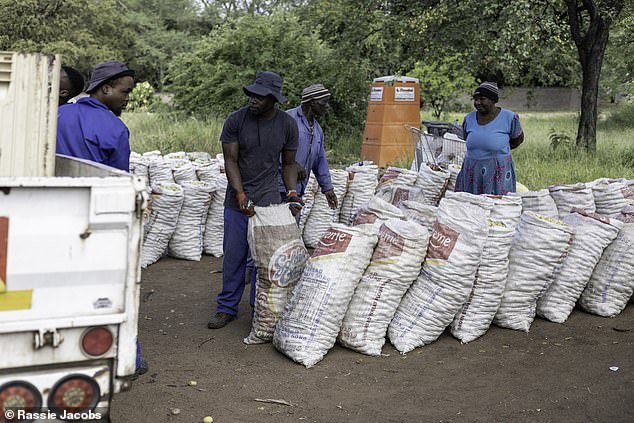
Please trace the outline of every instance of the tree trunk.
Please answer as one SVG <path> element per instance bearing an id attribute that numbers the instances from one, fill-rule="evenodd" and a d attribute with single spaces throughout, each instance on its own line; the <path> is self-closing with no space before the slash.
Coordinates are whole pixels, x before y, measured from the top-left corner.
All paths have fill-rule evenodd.
<path id="1" fill-rule="evenodd" d="M 577 146 L 590 151 L 596 151 L 596 131 L 599 83 L 602 62 L 608 40 L 610 23 L 611 19 L 602 15 L 595 0 L 566 0 L 571 33 L 577 48 L 583 75 L 581 105 L 581 113 L 576 141 Z M 613 6 L 617 16 L 623 6 L 623 0 L 615 0 Z"/>
<path id="2" fill-rule="evenodd" d="M 581 112 L 576 141 L 577 146 L 590 151 L 596 151 L 596 128 L 598 113 L 598 104 L 599 84 L 602 62 L 608 38 L 608 30 L 606 29 L 597 34 L 597 38 L 593 40 L 592 44 L 587 46 L 584 57 L 581 61 L 583 72 L 581 100 Z"/>

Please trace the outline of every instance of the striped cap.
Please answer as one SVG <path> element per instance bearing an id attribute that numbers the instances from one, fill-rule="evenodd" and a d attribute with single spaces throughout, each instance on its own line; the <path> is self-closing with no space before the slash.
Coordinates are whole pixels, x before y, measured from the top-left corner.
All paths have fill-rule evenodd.
<path id="1" fill-rule="evenodd" d="M 314 84 L 303 89 L 301 102 L 302 104 L 314 99 L 316 100 L 328 97 L 330 96 L 330 92 L 321 84 Z"/>
<path id="2" fill-rule="evenodd" d="M 473 98 L 474 96 L 479 95 L 490 99 L 495 102 L 499 102 L 499 92 L 497 83 L 493 82 L 485 81 L 480 84 L 473 94 Z"/>

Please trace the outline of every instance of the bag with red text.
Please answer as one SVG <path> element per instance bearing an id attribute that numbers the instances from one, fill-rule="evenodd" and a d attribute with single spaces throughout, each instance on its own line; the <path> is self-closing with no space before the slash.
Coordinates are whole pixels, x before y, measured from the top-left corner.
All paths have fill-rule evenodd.
<path id="1" fill-rule="evenodd" d="M 388 337 L 399 352 L 406 353 L 418 347 L 431 343 L 439 337 L 467 300 L 473 286 L 488 232 L 487 220 L 493 204 L 489 198 L 465 193 L 457 193 L 452 197 L 441 200 L 425 260 L 420 274 L 404 296 L 388 328 Z"/>
<path id="2" fill-rule="evenodd" d="M 404 219 L 404 213 L 398 208 L 376 196 L 373 196 L 365 207 L 358 210 L 353 219 L 352 226 L 361 226 L 374 233 L 378 233 L 378 231 L 383 222 L 389 219 Z"/>
<path id="3" fill-rule="evenodd" d="M 380 354 L 385 341 L 388 326 L 404 294 L 419 274 L 429 238 L 429 232 L 417 223 L 396 219 L 389 219 L 381 225 L 378 235 L 378 242 L 369 265 L 355 291 L 344 318 L 338 339 L 339 343 L 358 352 L 376 356 Z"/>
<path id="4" fill-rule="evenodd" d="M 343 200 L 347 189 L 348 177 L 348 173 L 343 170 L 331 170 L 330 173 L 334 191 L 338 201 L 338 209 L 331 209 L 328 204 L 325 194 L 320 191 L 316 191 L 314 202 L 306 221 L 303 231 L 303 239 L 307 247 L 312 248 L 316 248 L 322 236 L 332 224 L 339 222 L 339 215 Z"/>
<path id="5" fill-rule="evenodd" d="M 371 259 L 377 240 L 377 235 L 366 232 L 363 228 L 334 224 L 325 233 L 307 263 L 303 273 L 288 302 L 275 329 L 273 344 L 278 350 L 293 360 L 310 368 L 321 360 L 334 345 L 349 303 L 358 284 Z"/>
<path id="6" fill-rule="evenodd" d="M 275 327 L 286 303 L 301 276 L 309 256 L 300 235 L 296 221 L 286 203 L 267 207 L 255 207 L 255 215 L 248 219 L 248 239 L 252 257 L 257 269 L 256 294 L 251 333 L 243 341 L 247 344 L 254 344 L 271 342 Z"/>

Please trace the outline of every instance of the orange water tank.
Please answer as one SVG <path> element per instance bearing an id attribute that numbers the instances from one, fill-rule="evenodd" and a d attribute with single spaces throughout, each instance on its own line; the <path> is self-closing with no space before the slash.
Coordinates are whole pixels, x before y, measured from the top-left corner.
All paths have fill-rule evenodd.
<path id="1" fill-rule="evenodd" d="M 361 149 L 361 159 L 370 160 L 382 167 L 401 159 L 410 159 L 414 158 L 415 142 L 411 133 L 406 126 L 420 128 L 420 92 L 418 79 L 409 77 L 384 76 L 374 79 L 368 104 L 367 116 Z"/>

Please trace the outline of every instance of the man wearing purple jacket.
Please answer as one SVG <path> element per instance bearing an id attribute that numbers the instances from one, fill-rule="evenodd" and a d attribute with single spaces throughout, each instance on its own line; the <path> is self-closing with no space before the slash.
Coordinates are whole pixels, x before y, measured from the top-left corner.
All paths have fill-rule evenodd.
<path id="1" fill-rule="evenodd" d="M 113 60 L 97 64 L 92 73 L 89 85 L 86 91 L 90 96 L 79 99 L 76 103 L 59 108 L 57 130 L 56 153 L 89 160 L 129 172 L 130 145 L 129 140 L 130 131 L 119 117 L 126 106 L 131 92 L 135 88 L 134 77 L 134 72 L 121 62 Z"/>
<path id="2" fill-rule="evenodd" d="M 337 197 L 334 192 L 324 147 L 324 132 L 316 119 L 323 116 L 329 109 L 330 92 L 321 84 L 314 84 L 304 89 L 300 106 L 286 111 L 296 121 L 299 131 L 299 146 L 295 158 L 298 173 L 296 190 L 299 196 L 303 196 L 312 170 L 322 191 L 325 195 L 329 205 L 333 209 L 337 208 Z M 280 180 L 280 190 L 282 197 L 286 197 L 284 183 Z"/>

